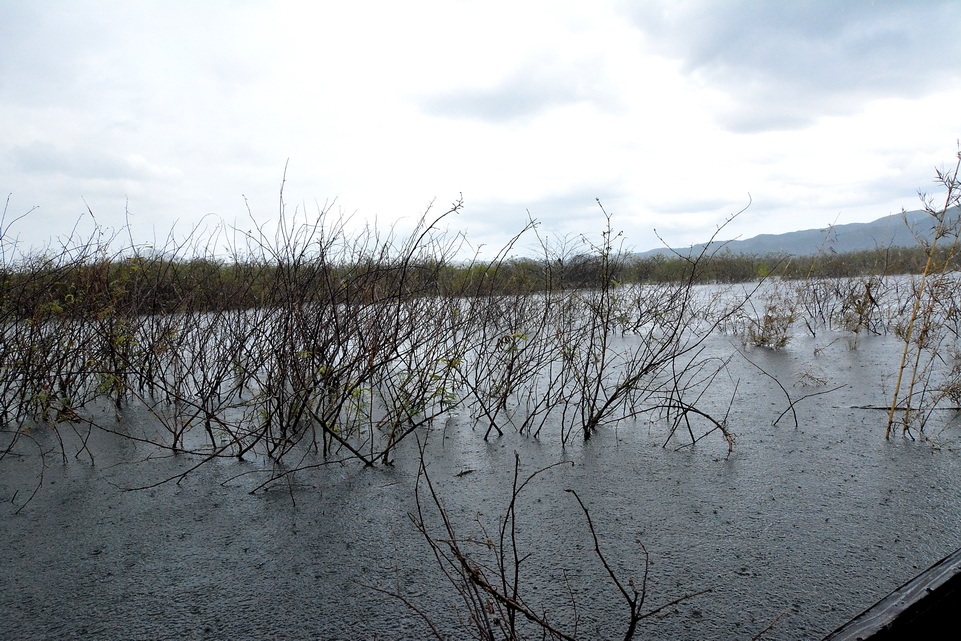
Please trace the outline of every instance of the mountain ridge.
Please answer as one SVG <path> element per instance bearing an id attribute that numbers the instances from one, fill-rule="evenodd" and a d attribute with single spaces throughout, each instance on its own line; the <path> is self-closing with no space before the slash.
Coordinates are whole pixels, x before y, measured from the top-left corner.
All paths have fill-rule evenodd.
<path id="1" fill-rule="evenodd" d="M 697 244 L 683 248 L 656 248 L 637 254 L 641 258 L 659 255 L 670 256 L 677 254 L 687 256 L 700 253 L 706 249 L 709 253 L 716 251 L 738 255 L 770 255 L 811 256 L 825 251 L 840 253 L 875 250 L 880 248 L 917 246 L 920 238 L 930 242 L 936 228 L 936 220 L 925 210 L 914 210 L 882 217 L 868 223 L 846 223 L 819 229 L 809 229 L 776 234 L 762 234 L 750 238 Z M 947 220 L 957 225 L 961 211 L 956 207 L 949 210 Z"/>

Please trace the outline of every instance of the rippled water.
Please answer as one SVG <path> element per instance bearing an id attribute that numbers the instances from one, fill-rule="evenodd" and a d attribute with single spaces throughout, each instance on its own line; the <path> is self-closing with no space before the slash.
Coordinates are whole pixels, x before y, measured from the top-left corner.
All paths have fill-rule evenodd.
<path id="1" fill-rule="evenodd" d="M 493 532 L 508 502 L 516 452 L 525 474 L 558 461 L 570 461 L 534 479 L 518 503 L 518 541 L 529 556 L 521 567 L 523 593 L 562 627 L 571 628 L 573 593 L 581 638 L 622 638 L 626 610 L 596 559 L 586 521 L 566 488 L 575 488 L 590 510 L 602 548 L 619 576 L 641 578 L 644 565 L 639 539 L 650 553 L 647 609 L 706 588 L 712 589 L 644 621 L 637 639 L 749 639 L 770 625 L 763 639 L 818 639 L 961 544 L 961 461 L 958 426 L 943 412 L 927 427 L 941 447 L 900 438 L 884 442 L 885 412 L 861 407 L 888 404 L 899 346 L 894 338 L 862 338 L 853 350 L 847 337 L 835 340 L 797 337 L 781 352 L 753 350 L 747 355 L 782 382 L 794 398 L 844 384 L 849 387 L 799 402 L 797 429 L 788 415 L 772 427 L 787 402 L 775 384 L 737 356 L 731 363 L 731 378 L 712 403 L 722 413 L 739 379 L 729 424 L 739 437 L 733 455 L 717 434 L 687 448 L 677 439 L 664 449 L 665 427 L 640 421 L 601 430 L 591 441 L 560 447 L 558 428 L 535 441 L 511 433 L 492 441 L 456 420 L 434 429 L 427 440 L 428 471 L 461 535 L 482 537 L 481 524 Z M 410 518 L 417 474 L 416 443 L 406 441 L 391 469 L 329 464 L 302 471 L 262 492 L 248 493 L 266 478 L 260 465 L 230 460 L 207 463 L 179 482 L 138 490 L 188 469 L 198 460 L 165 455 L 100 432 L 90 435 L 94 462 L 84 454 L 62 466 L 53 437 L 38 427 L 30 433 L 50 453 L 38 494 L 16 515 L 37 482 L 40 465 L 30 440 L 0 463 L 4 560 L 0 575 L 1 638 L 394 639 L 426 638 L 430 630 L 410 608 L 373 588 L 398 593 L 425 612 L 454 639 L 467 636 L 457 625 L 466 615 Z M 797 387 L 805 373 L 825 381 L 823 388 Z M 720 336 L 711 348 L 730 355 L 733 346 Z"/>

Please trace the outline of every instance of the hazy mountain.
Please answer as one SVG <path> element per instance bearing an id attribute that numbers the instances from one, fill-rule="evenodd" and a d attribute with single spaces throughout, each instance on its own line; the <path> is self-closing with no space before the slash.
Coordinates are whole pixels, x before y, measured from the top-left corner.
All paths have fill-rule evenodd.
<path id="1" fill-rule="evenodd" d="M 854 223 L 835 225 L 829 228 L 804 230 L 779 234 L 764 234 L 743 240 L 717 241 L 711 244 L 710 250 L 728 251 L 733 254 L 750 255 L 778 254 L 800 256 L 828 252 L 842 253 L 888 247 L 909 247 L 918 245 L 917 235 L 930 241 L 933 236 L 935 221 L 927 212 L 916 210 L 884 217 L 868 223 Z M 705 243 L 689 247 L 674 249 L 680 254 L 698 253 L 705 248 Z M 674 255 L 670 249 L 660 248 L 641 253 L 641 258 L 658 254 Z M 960 211 L 956 208 L 949 212 L 949 219 L 957 223 Z"/>

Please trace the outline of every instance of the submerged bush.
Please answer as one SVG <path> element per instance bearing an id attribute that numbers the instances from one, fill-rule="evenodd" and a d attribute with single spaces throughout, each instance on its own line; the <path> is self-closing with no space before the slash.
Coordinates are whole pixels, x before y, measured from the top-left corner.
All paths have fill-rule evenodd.
<path id="1" fill-rule="evenodd" d="M 463 206 L 459 200 L 438 216 L 427 212 L 405 237 L 368 228 L 351 233 L 343 220 L 322 209 L 314 220 L 287 216 L 282 202 L 276 232 L 230 230 L 229 254 L 217 249 L 224 227 L 155 249 L 119 243 L 121 237 L 98 230 L 87 239 L 66 239 L 58 252 L 22 255 L 7 247 L 0 283 L 0 393 L 7 452 L 27 427 L 39 423 L 56 432 L 61 424 L 105 425 L 100 413 L 107 402 L 118 416 L 132 407 L 150 412 L 160 429 L 136 437 L 157 447 L 215 457 L 265 456 L 278 462 L 313 451 L 325 457 L 346 456 L 369 465 L 390 462 L 400 441 L 460 410 L 502 435 L 506 426 L 537 437 L 549 421 L 560 424 L 560 439 L 589 438 L 599 428 L 644 414 L 668 419 L 673 425 L 703 419 L 705 432 L 721 431 L 730 446 L 734 440 L 724 424 L 693 404 L 713 378 L 687 374 L 714 366 L 700 360 L 698 347 L 718 322 L 710 300 L 694 293 L 703 256 L 688 260 L 687 279 L 671 284 L 646 285 L 622 283 L 630 258 L 604 209 L 600 240 L 556 241 L 544 237 L 542 259 L 511 259 L 512 240 L 493 261 L 466 263 L 457 258 L 464 246 L 463 236 L 442 230 L 441 223 Z"/>
<path id="2" fill-rule="evenodd" d="M 10 239 L 10 224 L 0 221 L 0 425 L 4 439 L 0 452 L 10 452 L 29 426 L 42 425 L 58 436 L 61 426 L 78 424 L 116 431 L 102 419 L 105 406 L 118 416 L 133 407 L 150 413 L 158 429 L 135 437 L 159 448 L 211 458 L 256 456 L 283 464 L 311 455 L 389 465 L 404 439 L 458 414 L 485 428 L 485 438 L 512 430 L 537 438 L 547 425 L 559 425 L 559 440 L 588 439 L 601 428 L 644 416 L 665 425 L 668 442 L 682 429 L 693 443 L 717 431 L 730 450 L 735 439 L 709 390 L 728 361 L 704 356 L 704 342 L 717 328 L 737 334 L 746 344 L 778 350 L 787 346 L 795 322 L 802 321 L 813 335 L 823 327 L 855 332 L 907 331 L 905 293 L 883 277 L 813 278 L 790 287 L 786 279 L 798 261 L 765 260 L 714 253 L 640 260 L 627 249 L 599 201 L 602 226 L 598 237 L 554 238 L 538 233 L 532 220 L 491 261 L 463 260 L 466 239 L 443 228 L 447 219 L 463 207 L 459 199 L 439 215 L 428 209 L 406 236 L 369 227 L 355 230 L 325 208 L 312 218 L 287 214 L 282 195 L 275 232 L 258 225 L 247 231 L 220 226 L 151 248 L 121 241 L 134 237 L 97 228 L 88 236 L 63 239 L 56 250 L 23 254 Z M 931 299 L 931 313 L 956 321 L 921 324 L 910 340 L 924 350 L 958 329 L 956 306 L 948 284 L 931 278 L 924 287 L 942 287 Z M 542 254 L 536 258 L 511 256 L 515 242 L 525 233 L 536 234 Z M 715 285 L 764 273 L 768 279 L 734 290 Z M 844 260 L 825 262 L 836 271 Z"/>

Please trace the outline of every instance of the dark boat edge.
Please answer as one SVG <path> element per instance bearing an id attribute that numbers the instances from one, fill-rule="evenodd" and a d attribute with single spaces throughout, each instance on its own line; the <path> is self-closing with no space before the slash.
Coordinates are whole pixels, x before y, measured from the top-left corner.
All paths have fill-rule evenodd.
<path id="1" fill-rule="evenodd" d="M 863 612 L 825 637 L 823 641 L 889 641 L 897 639 L 938 638 L 937 632 L 944 629 L 949 620 L 956 625 L 961 599 L 961 548 L 936 563 L 913 579 L 904 584 Z"/>

